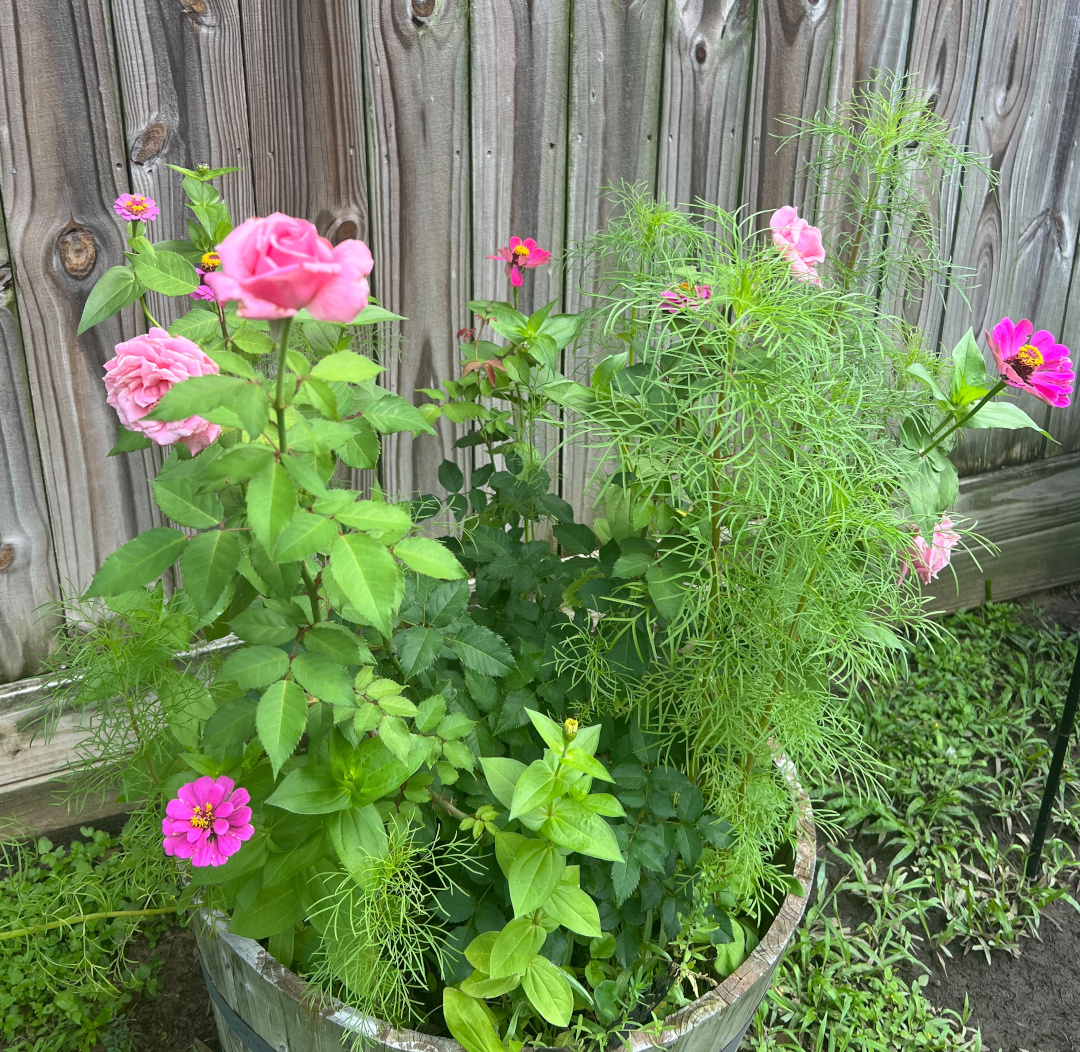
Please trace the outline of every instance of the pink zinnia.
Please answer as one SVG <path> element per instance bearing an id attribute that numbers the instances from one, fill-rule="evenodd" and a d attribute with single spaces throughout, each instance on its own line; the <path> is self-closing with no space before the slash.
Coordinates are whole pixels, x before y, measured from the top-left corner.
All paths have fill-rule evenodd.
<path id="1" fill-rule="evenodd" d="M 797 210 L 791 206 L 784 206 L 776 211 L 770 219 L 773 242 L 783 257 L 789 261 L 792 275 L 798 279 L 820 285 L 821 281 L 814 266 L 826 260 L 820 230 L 798 216 Z"/>
<path id="2" fill-rule="evenodd" d="M 692 293 L 690 283 L 681 283 L 676 290 L 665 291 L 660 294 L 662 310 L 673 313 L 683 309 L 699 310 L 703 303 L 711 298 L 711 287 L 707 285 L 695 285 Z"/>
<path id="3" fill-rule="evenodd" d="M 1002 378 L 1007 385 L 1027 391 L 1050 406 L 1063 408 L 1069 405 L 1075 382 L 1075 372 L 1066 346 L 1056 343 L 1053 336 L 1046 330 L 1033 331 L 1033 324 L 1026 318 L 1015 324 L 1006 316 L 987 335 L 990 348 Z"/>
<path id="4" fill-rule="evenodd" d="M 169 801 L 162 827 L 165 838 L 163 846 L 166 855 L 191 860 L 193 867 L 222 866 L 253 834 L 249 793 L 244 788 L 234 788 L 233 780 L 223 776 L 216 779 L 203 776 L 180 787 L 177 798 Z"/>
<path id="5" fill-rule="evenodd" d="M 523 240 L 517 237 L 511 237 L 508 246 L 499 249 L 496 254 L 487 256 L 488 259 L 504 260 L 505 264 L 505 273 L 515 288 L 523 285 L 522 269 L 543 265 L 551 259 L 551 252 L 538 247 L 534 239 L 530 238 Z"/>
<path id="6" fill-rule="evenodd" d="M 928 584 L 935 579 L 943 569 L 950 564 L 952 550 L 961 538 L 952 528 L 953 524 L 947 514 L 943 514 L 939 523 L 933 531 L 932 543 L 928 544 L 924 537 L 920 533 L 916 535 L 901 569 L 901 580 L 905 577 L 909 569 L 913 569 L 923 584 Z"/>
<path id="7" fill-rule="evenodd" d="M 215 301 L 216 297 L 213 290 L 207 284 L 201 284 L 189 294 L 190 298 L 209 301 Z M 201 279 L 206 272 L 200 268 L 195 268 L 198 276 Z"/>
<path id="8" fill-rule="evenodd" d="M 153 221 L 158 217 L 160 210 L 153 199 L 142 195 L 123 194 L 114 201 L 114 210 L 119 217 L 128 221 Z"/>

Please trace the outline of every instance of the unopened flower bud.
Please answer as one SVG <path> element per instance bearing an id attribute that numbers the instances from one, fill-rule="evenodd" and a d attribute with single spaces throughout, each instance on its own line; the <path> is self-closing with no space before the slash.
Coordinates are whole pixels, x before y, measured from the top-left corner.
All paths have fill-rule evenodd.
<path id="1" fill-rule="evenodd" d="M 565 741 L 569 742 L 574 740 L 578 732 L 579 726 L 578 720 L 572 718 L 568 718 L 564 721 L 563 728 L 563 736 Z"/>

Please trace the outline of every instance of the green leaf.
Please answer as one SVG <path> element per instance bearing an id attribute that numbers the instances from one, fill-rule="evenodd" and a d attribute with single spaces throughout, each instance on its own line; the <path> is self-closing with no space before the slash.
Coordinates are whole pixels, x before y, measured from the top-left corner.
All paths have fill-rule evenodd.
<path id="1" fill-rule="evenodd" d="M 191 539 L 184 550 L 181 560 L 181 569 L 185 591 L 191 598 L 200 614 L 206 614 L 211 611 L 232 579 L 240 560 L 240 541 L 238 533 L 224 530 L 209 530 Z"/>
<path id="2" fill-rule="evenodd" d="M 445 1022 L 451 1034 L 467 1052 L 507 1052 L 504 1045 L 479 1001 L 455 988 L 446 986 L 443 993 L 443 1009 Z"/>
<path id="3" fill-rule="evenodd" d="M 437 733 L 438 737 L 448 741 L 462 738 L 472 730 L 475 722 L 463 713 L 451 713 L 439 722 Z"/>
<path id="4" fill-rule="evenodd" d="M 597 905 L 591 897 L 579 888 L 567 882 L 559 882 L 543 905 L 545 912 L 553 919 L 572 932 L 586 937 L 599 937 L 602 933 Z"/>
<path id="5" fill-rule="evenodd" d="M 532 763 L 521 776 L 514 789 L 510 817 L 512 819 L 536 810 L 549 804 L 561 791 L 562 783 L 552 770 L 541 759 Z"/>
<path id="6" fill-rule="evenodd" d="M 402 316 L 398 315 L 376 304 L 370 303 L 347 325 L 356 326 L 365 326 L 393 320 L 407 320 Z"/>
<path id="7" fill-rule="evenodd" d="M 493 978 L 500 978 L 516 974 L 522 974 L 540 950 L 546 937 L 545 930 L 528 917 L 521 917 L 509 922 L 498 935 L 492 945 L 489 961 L 489 975 Z"/>
<path id="8" fill-rule="evenodd" d="M 573 993 L 568 979 L 564 972 L 544 956 L 536 956 L 521 978 L 522 987 L 531 1004 L 544 1019 L 555 1026 L 564 1027 L 569 1024 L 573 1009 Z"/>
<path id="9" fill-rule="evenodd" d="M 435 695 L 424 700 L 418 707 L 414 720 L 415 728 L 422 733 L 427 733 L 435 729 L 446 713 L 446 699 L 441 695 Z"/>
<path id="10" fill-rule="evenodd" d="M 521 761 L 508 757 L 482 757 L 480 761 L 488 787 L 497 800 L 508 810 L 512 807 L 515 787 L 527 768 Z"/>
<path id="11" fill-rule="evenodd" d="M 441 485 L 450 492 L 460 492 L 464 482 L 464 475 L 460 467 L 451 460 L 443 460 L 438 470 L 438 478 Z"/>
<path id="12" fill-rule="evenodd" d="M 226 659 L 216 677 L 218 681 L 233 681 L 242 689 L 261 689 L 282 678 L 289 669 L 289 657 L 277 647 L 260 645 L 246 647 L 234 652 Z"/>
<path id="13" fill-rule="evenodd" d="M 369 804 L 362 807 L 351 807 L 336 814 L 330 826 L 330 836 L 338 857 L 349 873 L 358 883 L 363 884 L 373 860 L 387 857 L 389 841 L 384 824 L 374 804 Z"/>
<path id="14" fill-rule="evenodd" d="M 195 415 L 210 419 L 209 412 L 221 406 L 232 408 L 241 396 L 241 391 L 253 386 L 250 382 L 237 377 L 212 374 L 187 379 L 175 385 L 167 391 L 153 410 L 144 419 L 170 422 L 181 421 Z"/>
<path id="15" fill-rule="evenodd" d="M 242 697 L 229 702 L 217 709 L 207 720 L 204 727 L 201 744 L 204 748 L 239 744 L 245 742 L 254 736 L 256 732 L 255 718 L 258 701 L 247 697 Z"/>
<path id="16" fill-rule="evenodd" d="M 178 530 L 155 526 L 126 543 L 106 558 L 100 570 L 95 574 L 90 587 L 85 594 L 86 598 L 113 596 L 138 588 L 157 578 L 174 564 L 188 543 L 188 538 Z"/>
<path id="17" fill-rule="evenodd" d="M 381 452 L 381 440 L 372 426 L 365 419 L 357 418 L 351 422 L 354 433 L 354 437 L 337 451 L 338 457 L 349 466 L 362 470 L 375 468 Z"/>
<path id="18" fill-rule="evenodd" d="M 1031 428 L 1048 438 L 1053 437 L 1045 431 L 1016 404 L 1004 401 L 993 401 L 983 405 L 976 414 L 964 423 L 963 427 L 972 429 L 989 428 L 1001 428 L 1010 429 Z"/>
<path id="19" fill-rule="evenodd" d="M 139 432 L 130 431 L 120 426 L 118 430 L 118 436 L 117 441 L 107 454 L 108 458 L 122 453 L 131 452 L 149 448 L 154 444 L 147 436 Z"/>
<path id="20" fill-rule="evenodd" d="M 493 930 L 483 933 L 472 940 L 466 947 L 464 951 L 465 958 L 476 969 L 486 975 L 490 966 L 490 953 L 499 933 Z"/>
<path id="21" fill-rule="evenodd" d="M 494 998 L 509 992 L 517 987 L 520 982 L 520 976 L 515 975 L 498 979 L 491 979 L 481 972 L 475 971 L 460 984 L 461 991 L 477 998 Z"/>
<path id="22" fill-rule="evenodd" d="M 244 641 L 253 644 L 278 645 L 290 642 L 297 636 L 297 626 L 278 612 L 261 606 L 255 606 L 234 617 L 229 623 L 231 630 Z"/>
<path id="23" fill-rule="evenodd" d="M 273 458 L 273 452 L 267 445 L 245 443 L 233 447 L 208 464 L 202 471 L 202 478 L 207 484 L 219 486 L 246 481 L 269 465 Z"/>
<path id="24" fill-rule="evenodd" d="M 399 506 L 382 502 L 366 500 L 355 500 L 346 504 L 333 515 L 343 525 L 372 534 L 374 538 L 386 545 L 396 543 L 412 526 L 412 520 L 407 510 Z M 318 510 L 320 502 L 315 506 Z"/>
<path id="25" fill-rule="evenodd" d="M 373 660 L 372 655 L 357 633 L 343 626 L 332 623 L 322 623 L 308 630 L 304 637 L 304 646 L 311 652 L 322 654 L 343 665 L 370 664 Z"/>
<path id="26" fill-rule="evenodd" d="M 267 552 L 274 553 L 277 539 L 283 532 L 295 514 L 297 497 L 296 487 L 284 465 L 275 460 L 252 478 L 248 485 L 247 496 L 248 519 L 254 534 Z"/>
<path id="27" fill-rule="evenodd" d="M 292 680 L 282 680 L 273 684 L 265 691 L 260 699 L 256 715 L 256 726 L 259 738 L 270 759 L 275 777 L 284 763 L 292 753 L 306 728 L 307 714 L 307 703 L 303 690 Z"/>
<path id="28" fill-rule="evenodd" d="M 427 743 L 416 739 L 423 747 L 423 754 L 410 752 L 408 762 L 404 763 L 396 758 L 379 738 L 365 738 L 360 747 L 364 773 L 364 782 L 360 792 L 361 802 L 365 804 L 379 799 L 388 793 L 397 790 L 422 764 L 427 754 Z"/>
<path id="29" fill-rule="evenodd" d="M 622 555 L 616 562 L 612 571 L 614 577 L 629 579 L 641 576 L 654 564 L 654 557 L 648 552 L 632 551 Z"/>
<path id="30" fill-rule="evenodd" d="M 340 535 L 331 552 L 330 567 L 333 578 L 357 612 L 384 636 L 390 637 L 404 593 L 404 580 L 401 569 L 384 546 L 364 534 Z"/>
<path id="31" fill-rule="evenodd" d="M 646 570 L 646 578 L 649 594 L 661 617 L 670 622 L 677 617 L 680 612 L 687 592 L 682 577 L 667 570 L 663 566 L 654 563 Z"/>
<path id="32" fill-rule="evenodd" d="M 350 797 L 349 790 L 337 782 L 328 770 L 319 766 L 308 766 L 292 770 L 267 798 L 266 802 L 292 813 L 309 815 L 333 813 L 348 808 Z"/>
<path id="33" fill-rule="evenodd" d="M 598 543 L 594 533 L 587 525 L 574 523 L 561 523 L 553 526 L 553 532 L 557 541 L 569 555 L 590 555 L 596 550 Z"/>
<path id="34" fill-rule="evenodd" d="M 297 656 L 292 663 L 292 673 L 300 684 L 307 692 L 324 701 L 338 705 L 354 704 L 355 700 L 351 677 L 342 665 L 326 655 L 315 653 L 307 653 Z"/>
<path id="35" fill-rule="evenodd" d="M 396 636 L 396 647 L 404 675 L 409 678 L 429 668 L 441 652 L 444 640 L 441 632 L 435 629 L 417 626 L 400 633 Z"/>
<path id="36" fill-rule="evenodd" d="M 565 858 L 552 843 L 538 839 L 528 839 L 516 851 L 508 876 L 509 888 L 515 915 L 521 917 L 544 905 L 554 890 L 566 867 Z"/>
<path id="37" fill-rule="evenodd" d="M 514 670 L 514 660 L 512 652 L 504 639 L 489 629 L 471 622 L 464 625 L 454 638 L 450 640 L 451 647 L 466 668 L 488 676 L 502 676 Z"/>
<path id="38" fill-rule="evenodd" d="M 257 373 L 245 358 L 222 347 L 211 344 L 203 347 L 204 351 L 219 367 L 222 372 L 252 380 L 257 380 Z M 215 322 L 217 316 L 212 316 Z"/>
<path id="39" fill-rule="evenodd" d="M 278 538 L 276 556 L 280 562 L 292 562 L 306 559 L 317 551 L 328 552 L 338 534 L 338 529 L 334 522 L 320 515 L 306 511 L 298 511 Z"/>
<path id="40" fill-rule="evenodd" d="M 106 271 L 95 284 L 86 301 L 80 320 L 76 335 L 80 335 L 95 325 L 135 302 L 145 289 L 136 279 L 134 271 L 128 266 L 115 266 Z"/>
<path id="41" fill-rule="evenodd" d="M 151 256 L 139 255 L 134 262 L 135 277 L 148 288 L 167 296 L 181 296 L 188 295 L 199 287 L 200 281 L 191 263 L 176 253 L 168 251 L 155 251 Z"/>
<path id="42" fill-rule="evenodd" d="M 322 358 L 311 371 L 310 375 L 327 382 L 364 383 L 383 372 L 384 368 L 368 358 L 350 350 L 341 350 Z"/>
<path id="43" fill-rule="evenodd" d="M 601 818 L 576 801 L 565 797 L 556 800 L 552 806 L 552 815 L 545 822 L 541 831 L 543 835 L 560 846 L 597 858 L 615 862 L 622 861 L 623 857 L 611 827 Z"/>
<path id="44" fill-rule="evenodd" d="M 563 733 L 563 728 L 545 715 L 526 707 L 524 711 L 542 738 L 555 753 L 561 756 L 566 746 Z"/>
<path id="45" fill-rule="evenodd" d="M 419 537 L 412 537 L 401 540 L 394 545 L 393 551 L 395 556 L 400 559 L 415 572 L 441 580 L 453 580 L 462 579 L 468 576 L 465 570 L 453 553 L 437 540 Z"/>
<path id="46" fill-rule="evenodd" d="M 933 377 L 925 366 L 919 363 L 915 363 L 907 367 L 906 372 L 920 380 L 930 391 L 936 400 L 942 403 L 948 403 L 948 399 L 938 386 Z"/>
<path id="47" fill-rule="evenodd" d="M 462 741 L 445 741 L 442 747 L 444 758 L 453 766 L 457 768 L 472 771 L 476 761 L 476 754 Z"/>
<path id="48" fill-rule="evenodd" d="M 363 411 L 363 418 L 378 431 L 384 434 L 407 431 L 417 434 L 422 433 L 435 434 L 434 430 L 415 407 L 399 396 L 386 392 L 367 405 Z"/>
<path id="49" fill-rule="evenodd" d="M 970 328 L 960 340 L 952 352 L 953 374 L 950 390 L 950 395 L 954 403 L 959 403 L 963 387 L 989 389 L 993 384 L 986 374 L 985 361 L 978 347 L 972 330 Z"/>
<path id="50" fill-rule="evenodd" d="M 296 925 L 304 916 L 304 909 L 299 897 L 289 882 L 269 888 L 264 888 L 247 904 L 238 903 L 233 910 L 229 925 L 230 932 L 239 936 L 255 939 L 264 938 L 283 932 Z"/>
<path id="51" fill-rule="evenodd" d="M 215 526 L 220 522 L 223 514 L 221 501 L 215 493 L 196 493 L 194 484 L 186 478 L 176 477 L 151 482 L 158 508 L 170 519 L 182 525 L 198 529 L 204 529 Z"/>
<path id="52" fill-rule="evenodd" d="M 378 735 L 380 739 L 388 750 L 399 760 L 403 763 L 407 761 L 411 746 L 411 736 L 406 726 L 400 718 L 392 715 L 385 715 L 379 723 Z"/>
<path id="53" fill-rule="evenodd" d="M 589 775 L 594 778 L 610 782 L 614 780 L 602 763 L 585 751 L 576 747 L 571 747 L 566 752 L 563 758 L 564 765 L 572 769 Z"/>

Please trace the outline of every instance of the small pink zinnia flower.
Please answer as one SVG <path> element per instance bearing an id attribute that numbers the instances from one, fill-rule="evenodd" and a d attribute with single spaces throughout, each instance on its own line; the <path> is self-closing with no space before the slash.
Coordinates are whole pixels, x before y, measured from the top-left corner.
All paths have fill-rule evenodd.
<path id="1" fill-rule="evenodd" d="M 114 210 L 119 217 L 128 221 L 153 221 L 158 217 L 160 210 L 153 199 L 142 195 L 123 194 L 114 201 Z"/>
<path id="2" fill-rule="evenodd" d="M 822 284 L 814 266 L 824 261 L 825 255 L 820 230 L 798 216 L 797 210 L 791 206 L 784 206 L 776 211 L 770 219 L 773 242 L 783 257 L 789 261 L 792 275 L 799 280 Z"/>
<path id="3" fill-rule="evenodd" d="M 209 301 L 215 301 L 216 297 L 213 290 L 207 284 L 201 284 L 189 294 L 190 298 Z M 196 272 L 200 280 L 207 271 L 197 267 Z"/>
<path id="4" fill-rule="evenodd" d="M 935 579 L 942 570 L 950 564 L 952 550 L 960 540 L 959 536 L 952 528 L 953 524 L 947 514 L 943 514 L 939 523 L 933 531 L 932 543 L 928 544 L 924 537 L 920 533 L 916 535 L 901 569 L 901 580 L 905 577 L 909 569 L 913 569 L 923 584 L 928 584 Z"/>
<path id="5" fill-rule="evenodd" d="M 504 260 L 505 264 L 505 273 L 515 288 L 523 285 L 522 269 L 543 265 L 551 259 L 551 252 L 538 247 L 534 239 L 530 238 L 523 240 L 517 237 L 511 237 L 508 246 L 499 249 L 496 254 L 487 256 L 488 259 Z"/>
<path id="6" fill-rule="evenodd" d="M 690 284 L 685 282 L 680 284 L 676 290 L 665 291 L 660 294 L 662 310 L 673 313 L 683 309 L 699 310 L 703 303 L 711 299 L 711 287 L 707 285 L 695 285 L 692 292 Z"/>
<path id="7" fill-rule="evenodd" d="M 244 788 L 235 788 L 232 780 L 223 776 L 216 779 L 203 776 L 179 788 L 177 798 L 169 801 L 161 827 L 165 836 L 163 848 L 166 855 L 191 860 L 193 867 L 221 866 L 253 835 L 249 793 Z"/>
<path id="8" fill-rule="evenodd" d="M 1015 324 L 1006 316 L 991 331 L 986 333 L 990 348 L 1002 378 L 1007 385 L 1027 391 L 1049 405 L 1061 408 L 1069 406 L 1075 382 L 1075 372 L 1066 346 L 1056 343 L 1053 336 L 1046 330 L 1033 331 L 1033 324 L 1026 318 Z"/>

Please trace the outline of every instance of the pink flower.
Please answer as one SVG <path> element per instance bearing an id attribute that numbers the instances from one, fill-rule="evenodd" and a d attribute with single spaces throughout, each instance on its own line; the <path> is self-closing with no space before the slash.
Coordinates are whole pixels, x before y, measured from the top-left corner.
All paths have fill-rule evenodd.
<path id="1" fill-rule="evenodd" d="M 770 220 L 773 242 L 783 257 L 789 261 L 793 276 L 800 280 L 820 285 L 820 280 L 815 269 L 815 264 L 823 262 L 825 257 L 820 230 L 798 216 L 797 210 L 791 206 L 785 206 L 775 211 Z"/>
<path id="2" fill-rule="evenodd" d="M 290 317 L 303 307 L 318 320 L 348 324 L 367 304 L 369 291 L 367 277 L 373 266 L 372 254 L 363 242 L 349 238 L 334 247 L 309 221 L 275 213 L 265 218 L 251 218 L 236 228 L 217 247 L 222 270 L 205 274 L 205 282 L 214 292 L 218 301 L 240 300 L 239 315 L 246 318 L 275 319 Z"/>
<path id="3" fill-rule="evenodd" d="M 950 562 L 952 550 L 960 540 L 959 536 L 952 528 L 953 524 L 947 514 L 943 514 L 939 524 L 935 527 L 930 545 L 920 533 L 915 536 L 901 569 L 901 580 L 905 577 L 909 569 L 913 569 L 923 584 L 930 584 Z"/>
<path id="4" fill-rule="evenodd" d="M 1075 372 L 1066 346 L 1056 343 L 1053 336 L 1046 330 L 1033 331 L 1033 324 L 1026 318 L 1015 324 L 1006 316 L 987 335 L 990 348 L 1002 378 L 1008 385 L 1025 390 L 1049 405 L 1062 408 L 1069 405 L 1075 382 Z"/>
<path id="5" fill-rule="evenodd" d="M 213 290 L 207 284 L 201 284 L 189 294 L 190 298 L 209 301 L 215 301 L 216 297 Z M 200 268 L 195 268 L 197 274 L 201 279 L 207 272 Z"/>
<path id="6" fill-rule="evenodd" d="M 244 788 L 234 788 L 233 780 L 223 776 L 216 779 L 204 776 L 180 787 L 176 798 L 168 802 L 161 828 L 165 836 L 163 848 L 166 855 L 190 860 L 195 867 L 223 865 L 253 834 L 249 793 Z"/>
<path id="7" fill-rule="evenodd" d="M 114 210 L 118 216 L 127 221 L 153 221 L 159 216 L 160 210 L 153 199 L 142 195 L 123 194 L 114 201 Z"/>
<path id="8" fill-rule="evenodd" d="M 168 390 L 177 383 L 192 377 L 219 373 L 219 366 L 192 341 L 182 336 L 170 336 L 165 330 L 154 327 L 146 334 L 117 345 L 114 357 L 104 365 L 108 404 L 115 408 L 123 427 L 144 434 L 159 445 L 171 445 L 178 441 L 184 442 L 192 454 L 198 453 L 220 436 L 221 427 L 198 416 L 175 422 L 148 421 L 142 418 L 151 412 Z"/>
<path id="9" fill-rule="evenodd" d="M 678 290 L 671 290 L 660 293 L 661 309 L 667 312 L 674 313 L 682 309 L 699 310 L 703 303 L 711 298 L 711 287 L 707 285 L 695 285 L 692 293 L 690 283 L 685 282 L 678 285 Z"/>
<path id="10" fill-rule="evenodd" d="M 543 265 L 551 259 L 551 252 L 538 247 L 534 239 L 530 238 L 523 240 L 515 236 L 510 238 L 508 246 L 499 249 L 496 254 L 487 256 L 488 259 L 504 260 L 505 264 L 505 273 L 515 288 L 523 285 L 522 269 Z"/>

